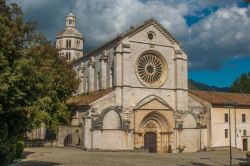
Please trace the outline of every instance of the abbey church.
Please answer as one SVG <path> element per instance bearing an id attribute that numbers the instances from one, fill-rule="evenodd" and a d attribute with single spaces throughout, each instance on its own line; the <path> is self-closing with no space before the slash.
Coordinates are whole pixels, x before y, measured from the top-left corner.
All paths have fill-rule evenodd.
<path id="1" fill-rule="evenodd" d="M 250 127 L 250 95 L 244 94 L 200 91 L 193 91 L 188 89 L 188 57 L 181 47 L 181 43 L 172 35 L 156 19 L 149 19 L 142 23 L 132 27 L 127 31 L 118 35 L 113 39 L 86 54 L 83 49 L 84 37 L 76 28 L 77 19 L 71 12 L 66 18 L 65 30 L 57 35 L 56 46 L 59 51 L 59 56 L 64 56 L 69 63 L 73 63 L 73 67 L 80 82 L 77 93 L 66 102 L 76 108 L 70 126 L 61 126 L 57 138 L 56 146 L 65 146 L 69 144 L 82 147 L 88 150 L 101 150 L 105 151 L 112 150 L 122 151 L 143 150 L 160 153 L 183 152 L 194 152 L 211 147 L 229 146 L 229 136 L 232 136 L 232 145 L 243 150 L 248 150 Z M 229 130 L 230 121 L 233 129 Z M 232 116 L 228 116 L 230 108 Z M 229 103 L 238 103 L 233 105 Z"/>

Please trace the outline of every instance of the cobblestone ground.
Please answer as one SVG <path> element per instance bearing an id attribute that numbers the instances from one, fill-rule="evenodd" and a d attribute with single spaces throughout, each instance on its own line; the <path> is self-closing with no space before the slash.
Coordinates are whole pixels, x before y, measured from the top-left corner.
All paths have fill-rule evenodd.
<path id="1" fill-rule="evenodd" d="M 25 153 L 26 157 L 11 165 L 14 166 L 52 166 L 56 165 L 77 166 L 167 166 L 218 166 L 225 166 L 229 164 L 229 150 L 219 150 L 207 152 L 188 153 L 174 154 L 156 154 L 133 152 L 87 152 L 80 149 L 67 147 L 68 148 L 26 148 Z M 233 159 L 234 164 L 245 161 L 245 153 L 235 150 L 233 152 L 234 161 Z"/>

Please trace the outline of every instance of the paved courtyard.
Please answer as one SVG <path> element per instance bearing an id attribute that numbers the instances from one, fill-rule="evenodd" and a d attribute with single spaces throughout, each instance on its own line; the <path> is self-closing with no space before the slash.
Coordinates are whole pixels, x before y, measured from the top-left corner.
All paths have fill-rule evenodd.
<path id="1" fill-rule="evenodd" d="M 87 152 L 80 149 L 67 147 L 68 148 L 51 148 L 26 148 L 25 151 L 26 157 L 11 165 L 14 166 L 51 166 L 55 165 L 78 166 L 167 166 L 218 166 L 224 166 L 228 165 L 229 161 L 229 151 L 225 150 L 219 150 L 207 152 L 188 153 L 174 154 L 156 154 L 133 152 Z M 245 162 L 245 153 L 234 149 L 233 153 L 234 159 L 234 163 Z"/>

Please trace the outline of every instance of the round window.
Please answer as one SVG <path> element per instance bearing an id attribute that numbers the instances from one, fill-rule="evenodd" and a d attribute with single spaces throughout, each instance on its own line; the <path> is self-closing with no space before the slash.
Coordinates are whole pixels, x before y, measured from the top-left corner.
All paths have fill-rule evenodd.
<path id="1" fill-rule="evenodd" d="M 144 53 L 137 59 L 136 69 L 136 73 L 138 78 L 142 84 L 148 87 L 158 87 L 162 85 L 166 80 L 167 74 L 167 64 L 164 58 L 158 53 L 154 51 L 148 51 Z"/>
<path id="2" fill-rule="evenodd" d="M 154 36 L 152 33 L 149 33 L 148 35 L 148 39 L 152 40 Z"/>

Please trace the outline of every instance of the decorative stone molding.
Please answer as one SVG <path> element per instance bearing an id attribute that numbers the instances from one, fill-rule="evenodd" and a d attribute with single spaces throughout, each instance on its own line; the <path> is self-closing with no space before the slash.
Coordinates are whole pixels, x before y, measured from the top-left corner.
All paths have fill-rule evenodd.
<path id="1" fill-rule="evenodd" d="M 126 119 L 122 119 L 121 114 L 123 110 L 122 111 L 122 107 L 118 106 L 112 106 L 110 107 L 109 107 L 105 109 L 100 113 L 102 114 L 95 115 L 95 117 L 92 116 L 92 130 L 102 130 L 103 128 L 103 121 L 104 117 L 108 112 L 112 110 L 117 112 L 118 115 L 120 119 L 121 124 L 121 128 L 119 129 L 124 130 L 130 130 L 130 121 Z"/>
<path id="2" fill-rule="evenodd" d="M 109 55 L 106 54 L 106 51 L 103 51 L 101 57 L 100 56 L 100 61 L 104 60 L 102 61 L 107 62 L 108 61 Z"/>
<path id="3" fill-rule="evenodd" d="M 183 111 L 177 110 L 175 111 L 173 111 L 173 113 L 175 121 L 181 120 L 183 116 L 185 113 L 181 112 Z"/>
<path id="4" fill-rule="evenodd" d="M 157 128 L 156 124 L 152 121 L 150 121 L 146 124 L 145 128 L 150 130 L 154 129 L 158 129 Z"/>
<path id="5" fill-rule="evenodd" d="M 122 47 L 125 48 L 130 48 L 130 44 L 126 43 L 122 43 Z"/>
<path id="6" fill-rule="evenodd" d="M 85 70 L 84 63 L 82 61 L 80 65 L 80 69 L 83 73 Z"/>
<path id="7" fill-rule="evenodd" d="M 182 50 L 175 50 L 175 53 L 178 54 L 183 54 Z"/>
<path id="8" fill-rule="evenodd" d="M 128 120 L 124 120 L 122 121 L 122 125 L 121 129 L 127 131 L 131 130 L 130 129 L 130 123 L 132 123 Z"/>
<path id="9" fill-rule="evenodd" d="M 88 66 L 90 66 L 94 67 L 95 64 L 94 59 L 95 58 L 90 58 L 89 63 L 88 61 Z"/>

